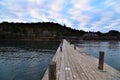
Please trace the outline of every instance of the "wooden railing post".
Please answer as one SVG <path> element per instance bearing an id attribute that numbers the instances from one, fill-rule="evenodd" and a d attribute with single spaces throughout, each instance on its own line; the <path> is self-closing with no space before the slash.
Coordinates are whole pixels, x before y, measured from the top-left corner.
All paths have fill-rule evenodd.
<path id="1" fill-rule="evenodd" d="M 62 39 L 60 46 L 60 50 L 62 53 L 62 49 L 63 41 Z"/>
<path id="2" fill-rule="evenodd" d="M 60 46 L 60 50 L 62 53 L 62 46 Z"/>
<path id="3" fill-rule="evenodd" d="M 72 44 L 72 40 L 70 40 L 70 46 Z"/>
<path id="4" fill-rule="evenodd" d="M 56 80 L 56 62 L 52 61 L 49 63 L 49 75 L 48 73 L 49 77 L 49 80 Z"/>
<path id="5" fill-rule="evenodd" d="M 99 53 L 99 60 L 98 69 L 103 70 L 104 64 L 104 53 L 105 52 L 101 51 Z"/>
<path id="6" fill-rule="evenodd" d="M 74 42 L 74 48 L 76 51 L 76 44 Z"/>

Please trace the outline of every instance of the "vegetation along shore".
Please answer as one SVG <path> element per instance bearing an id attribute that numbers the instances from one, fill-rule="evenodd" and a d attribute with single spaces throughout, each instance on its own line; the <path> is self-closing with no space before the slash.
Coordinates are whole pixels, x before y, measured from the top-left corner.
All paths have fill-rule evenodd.
<path id="1" fill-rule="evenodd" d="M 77 40 L 103 40 L 101 41 L 111 40 L 120 41 L 120 32 L 115 30 L 110 30 L 109 32 L 105 33 L 99 32 L 101 31 L 94 32 L 88 31 L 88 32 L 81 30 L 72 29 L 72 28 L 65 26 L 67 25 L 62 25 L 58 23 L 49 22 L 45 22 L 31 23 L 15 23 L 3 22 L 1 23 L 0 24 L 0 40 L 10 39 L 17 40 L 30 40 L 47 41 L 52 40 L 50 41 L 54 40 L 52 41 L 61 40 L 63 38 Z"/>

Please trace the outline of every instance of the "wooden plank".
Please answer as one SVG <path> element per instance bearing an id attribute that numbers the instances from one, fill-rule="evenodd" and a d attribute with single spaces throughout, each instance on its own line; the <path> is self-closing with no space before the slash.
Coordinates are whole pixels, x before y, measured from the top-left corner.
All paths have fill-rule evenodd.
<path id="1" fill-rule="evenodd" d="M 62 49 L 62 53 L 60 50 L 60 46 L 56 52 L 55 57 L 54 55 L 53 61 L 55 61 L 57 66 L 57 75 L 56 73 L 57 79 L 55 80 L 120 80 L 120 71 L 118 71 L 115 69 L 106 64 L 104 64 L 104 70 L 102 71 L 97 68 L 98 66 L 98 59 L 96 59 L 96 58 L 89 55 L 85 53 L 86 51 L 78 49 L 77 47 L 75 51 L 74 49 L 74 45 L 70 45 L 70 43 L 68 43 L 65 39 L 63 42 Z M 47 69 L 42 80 L 48 80 L 48 71 Z"/>

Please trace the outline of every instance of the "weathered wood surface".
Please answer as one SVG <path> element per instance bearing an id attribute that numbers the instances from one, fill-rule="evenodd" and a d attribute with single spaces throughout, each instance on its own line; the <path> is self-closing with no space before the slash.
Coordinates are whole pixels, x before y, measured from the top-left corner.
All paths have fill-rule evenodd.
<path id="1" fill-rule="evenodd" d="M 103 71 L 99 70 L 98 69 L 98 59 L 95 58 L 87 54 L 86 54 L 81 50 L 82 51 L 77 50 L 77 47 L 75 51 L 74 49 L 74 46 L 69 43 L 65 40 L 63 41 L 62 52 L 60 50 L 60 46 L 58 49 L 53 59 L 56 63 L 57 69 L 57 75 L 56 73 L 57 80 L 120 80 L 120 71 L 118 71 L 115 69 L 111 67 L 106 64 L 104 64 L 104 68 Z M 48 70 L 47 70 L 42 80 L 49 80 L 48 77 Z"/>

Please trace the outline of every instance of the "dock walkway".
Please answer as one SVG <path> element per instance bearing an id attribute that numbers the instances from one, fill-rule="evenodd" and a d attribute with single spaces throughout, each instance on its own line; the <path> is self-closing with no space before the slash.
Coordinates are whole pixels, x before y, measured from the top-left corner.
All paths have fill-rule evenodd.
<path id="1" fill-rule="evenodd" d="M 81 51 L 81 52 L 77 50 L 74 50 L 74 48 L 70 43 L 65 40 L 64 39 L 62 47 L 62 51 L 60 51 L 60 46 L 58 49 L 55 55 L 52 60 L 56 62 L 56 68 L 57 66 L 56 71 L 57 71 L 56 75 L 57 79 L 55 80 L 120 80 L 120 71 L 118 71 L 115 69 L 104 63 L 104 69 L 103 71 L 98 69 L 98 59 L 87 54 L 83 54 L 85 53 Z M 48 68 L 47 71 L 46 71 L 42 80 L 49 80 L 48 77 Z"/>

